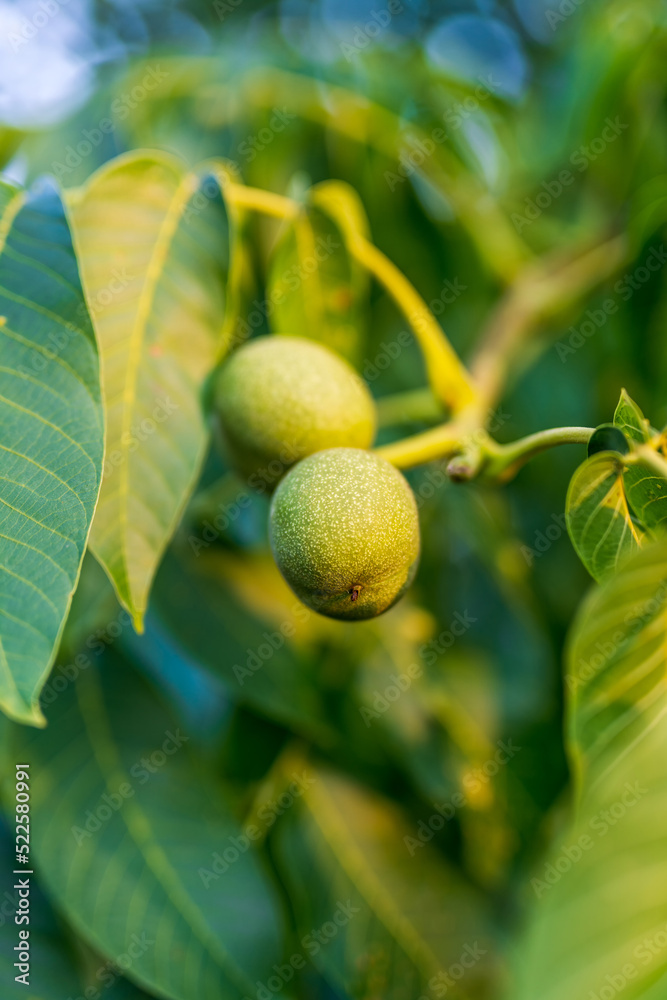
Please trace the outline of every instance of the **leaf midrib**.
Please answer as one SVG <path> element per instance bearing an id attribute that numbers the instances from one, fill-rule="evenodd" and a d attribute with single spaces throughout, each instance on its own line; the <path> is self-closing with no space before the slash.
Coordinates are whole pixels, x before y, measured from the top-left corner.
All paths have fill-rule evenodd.
<path id="1" fill-rule="evenodd" d="M 147 866 L 175 908 L 191 929 L 194 935 L 220 968 L 228 973 L 230 977 L 243 992 L 252 991 L 253 986 L 225 948 L 215 938 L 213 947 L 210 939 L 212 935 L 200 910 L 192 900 L 160 844 L 155 838 L 149 818 L 137 802 L 126 799 L 123 808 L 118 814 Z M 130 783 L 117 750 L 97 679 L 89 675 L 79 679 L 76 686 L 76 697 L 88 739 L 108 792 L 111 794 L 124 783 Z M 156 865 L 156 855 L 160 860 L 162 867 Z"/>
<path id="2" fill-rule="evenodd" d="M 151 256 L 137 306 L 135 320 L 130 338 L 123 396 L 121 431 L 119 449 L 123 457 L 121 462 L 118 494 L 121 556 L 127 582 L 129 602 L 134 612 L 143 612 L 143 608 L 134 604 L 134 589 L 127 556 L 128 552 L 130 475 L 128 462 L 133 412 L 136 402 L 136 391 L 146 333 L 157 288 L 185 206 L 197 189 L 199 181 L 196 174 L 188 173 L 180 180 L 161 225 Z M 104 367 L 104 350 L 101 361 Z"/>
<path id="3" fill-rule="evenodd" d="M 338 862 L 365 900 L 368 906 L 413 964 L 430 976 L 441 970 L 441 963 L 409 919 L 400 911 L 380 880 L 369 867 L 366 859 L 347 829 L 343 818 L 331 795 L 320 789 L 310 789 L 304 795 L 305 802 L 323 838 L 327 842 Z"/>

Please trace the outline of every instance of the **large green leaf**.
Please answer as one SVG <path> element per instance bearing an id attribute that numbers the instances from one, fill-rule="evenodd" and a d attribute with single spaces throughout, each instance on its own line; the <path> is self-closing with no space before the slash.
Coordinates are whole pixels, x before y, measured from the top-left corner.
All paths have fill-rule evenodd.
<path id="1" fill-rule="evenodd" d="M 618 567 L 621 562 L 639 548 L 646 533 L 633 516 L 626 492 L 624 476 L 626 470 L 620 456 L 612 452 L 602 452 L 590 458 L 576 470 L 569 487 L 566 502 L 566 521 L 571 540 L 580 558 L 593 577 L 598 580 L 604 579 Z"/>
<path id="2" fill-rule="evenodd" d="M 498 973 L 495 950 L 481 898 L 426 843 L 409 850 L 409 839 L 417 840 L 417 824 L 410 824 L 395 806 L 343 778 L 322 770 L 310 773 L 312 781 L 294 807 L 287 812 L 278 831 L 278 855 L 293 901 L 302 951 L 338 990 L 344 989 L 351 997 L 377 996 L 387 1000 L 412 1000 L 423 995 L 442 996 L 464 976 L 460 995 L 470 997 L 486 996 L 491 976 Z"/>
<path id="3" fill-rule="evenodd" d="M 13 718 L 38 726 L 44 723 L 38 702 L 39 691 L 49 671 L 76 584 L 99 490 L 103 451 L 103 419 L 100 395 L 98 350 L 83 295 L 66 215 L 58 191 L 46 182 L 27 195 L 0 183 L 0 628 L 0 707 Z"/>
<path id="4" fill-rule="evenodd" d="M 305 336 L 320 341 L 355 362 L 360 361 L 369 284 L 367 273 L 349 254 L 346 243 L 346 228 L 353 225 L 363 236 L 367 235 L 367 225 L 363 209 L 356 193 L 340 182 L 327 182 L 313 188 L 302 210 L 288 225 L 276 249 L 272 262 L 267 298 L 271 326 L 278 333 Z M 346 191 L 345 203 L 337 215 L 332 209 L 333 185 Z"/>
<path id="5" fill-rule="evenodd" d="M 201 389 L 224 347 L 226 286 L 230 252 L 230 224 L 217 180 L 207 171 L 189 173 L 179 161 L 158 153 L 139 152 L 117 159 L 97 172 L 82 190 L 72 193 L 71 208 L 85 287 L 100 342 L 107 421 L 107 451 L 100 500 L 91 537 L 92 550 L 106 569 L 140 630 L 153 576 L 198 475 L 209 436 L 201 401 Z"/>
<path id="6" fill-rule="evenodd" d="M 242 833 L 225 802 L 225 790 L 190 753 L 186 735 L 156 701 L 148 688 L 122 660 L 108 652 L 100 669 L 91 666 L 73 682 L 60 674 L 59 696 L 48 710 L 49 728 L 40 731 L 14 725 L 9 736 L 10 756 L 31 763 L 31 848 L 35 863 L 55 901 L 81 936 L 110 961 L 128 953 L 132 957 L 126 975 L 143 986 L 173 1000 L 234 1000 L 253 991 L 253 982 L 265 974 L 279 955 L 280 917 L 274 894 L 259 866 L 250 839 L 238 839 Z"/>
<path id="7" fill-rule="evenodd" d="M 569 744 L 575 771 L 577 808 L 571 826 L 560 833 L 547 864 L 537 872 L 532 885 L 541 901 L 531 919 L 529 936 L 521 955 L 521 1000 L 561 1000 L 612 997 L 621 992 L 627 1000 L 648 996 L 649 986 L 660 981 L 656 996 L 664 996 L 667 968 L 667 786 L 665 771 L 667 756 L 667 545 L 662 542 L 647 546 L 603 586 L 595 589 L 583 606 L 571 636 L 567 671 Z"/>

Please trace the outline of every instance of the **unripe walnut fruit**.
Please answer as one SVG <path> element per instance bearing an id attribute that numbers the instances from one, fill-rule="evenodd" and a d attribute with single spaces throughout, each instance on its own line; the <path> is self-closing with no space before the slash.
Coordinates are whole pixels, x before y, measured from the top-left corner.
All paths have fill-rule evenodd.
<path id="1" fill-rule="evenodd" d="M 373 443 L 376 424 L 375 405 L 367 387 L 349 364 L 326 347 L 307 339 L 278 335 L 254 339 L 235 352 L 221 370 L 215 390 L 215 403 L 222 431 L 235 467 L 247 478 L 259 472 L 264 483 L 274 486 L 282 474 L 297 461 L 313 453 L 330 447 L 345 446 L 367 448 Z"/>
<path id="2" fill-rule="evenodd" d="M 271 546 L 280 571 L 297 596 L 310 608 L 329 617 L 343 619 L 366 619 L 381 614 L 398 600 L 412 581 L 418 564 L 420 547 L 418 512 L 413 492 L 402 474 L 385 460 L 370 452 L 351 448 L 336 448 L 319 452 L 302 460 L 280 482 L 272 500 L 269 525 Z"/>

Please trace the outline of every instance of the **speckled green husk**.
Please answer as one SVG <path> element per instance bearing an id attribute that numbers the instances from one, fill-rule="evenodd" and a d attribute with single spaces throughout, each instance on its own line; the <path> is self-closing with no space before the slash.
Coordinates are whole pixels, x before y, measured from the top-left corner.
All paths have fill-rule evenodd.
<path id="1" fill-rule="evenodd" d="M 289 472 L 278 486 L 272 501 L 269 526 L 272 550 L 278 566 L 289 585 L 306 605 L 323 615 L 343 619 L 367 619 L 383 613 L 398 600 L 412 581 L 418 564 L 420 547 L 418 512 L 412 490 L 401 473 L 386 461 L 367 451 L 350 448 L 337 448 L 319 452 L 304 459 Z"/>
<path id="2" fill-rule="evenodd" d="M 373 443 L 376 424 L 375 406 L 370 392 L 355 371 L 344 360 L 322 345 L 303 338 L 274 335 L 253 340 L 238 350 L 221 370 L 216 386 L 215 401 L 223 435 L 236 468 L 248 479 L 254 475 L 264 488 L 273 488 L 284 472 L 303 457 L 326 448 L 344 446 L 367 448 Z"/>

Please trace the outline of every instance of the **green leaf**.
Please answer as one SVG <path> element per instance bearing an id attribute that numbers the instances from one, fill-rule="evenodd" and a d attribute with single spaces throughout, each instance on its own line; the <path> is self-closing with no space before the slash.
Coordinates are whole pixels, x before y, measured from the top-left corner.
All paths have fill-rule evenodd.
<path id="1" fill-rule="evenodd" d="M 570 482 L 566 502 L 566 517 L 569 534 L 575 549 L 587 569 L 596 580 L 603 579 L 612 573 L 622 561 L 638 549 L 646 534 L 633 516 L 626 493 L 623 462 L 615 452 L 602 452 L 591 457 L 578 468 Z"/>
<path id="2" fill-rule="evenodd" d="M 661 477 L 648 465 L 642 461 L 628 467 L 624 473 L 624 486 L 628 501 L 636 517 L 646 530 L 655 535 L 662 533 L 667 525 L 667 479 Z"/>
<path id="3" fill-rule="evenodd" d="M 3 984 L 3 1000 L 64 1000 L 68 997 L 78 997 L 82 991 L 81 981 L 76 971 L 70 942 L 66 938 L 50 905 L 42 892 L 35 876 L 24 876 L 11 874 L 16 867 L 14 838 L 3 821 L 0 825 L 0 856 L 1 860 L 0 889 L 2 908 L 0 919 L 0 978 Z M 18 960 L 15 948 L 19 943 L 19 930 L 28 930 L 30 961 L 29 986 L 15 980 L 22 972 L 13 966 Z M 15 925 L 14 918 L 19 902 L 17 879 L 28 878 L 30 883 L 30 924 Z"/>
<path id="4" fill-rule="evenodd" d="M 644 463 L 630 465 L 624 472 L 624 485 L 629 504 L 640 523 L 648 530 L 656 534 L 662 531 L 667 520 L 667 481 L 655 473 L 653 469 Z M 640 445 L 648 443 L 657 433 L 651 427 L 641 410 L 623 388 L 614 417 L 614 424 L 622 430 L 628 439 Z"/>
<path id="5" fill-rule="evenodd" d="M 9 739 L 12 758 L 31 762 L 31 849 L 36 865 L 53 897 L 82 938 L 113 962 L 130 951 L 131 963 L 124 973 L 142 986 L 172 1000 L 234 1000 L 252 993 L 255 980 L 267 974 L 279 955 L 280 916 L 274 892 L 259 867 L 251 841 L 231 841 L 242 833 L 225 801 L 225 791 L 189 751 L 188 738 L 126 663 L 108 652 L 100 669 L 91 666 L 73 683 L 61 674 L 60 694 L 48 710 L 49 728 L 39 731 L 13 726 Z"/>
<path id="6" fill-rule="evenodd" d="M 530 930 L 520 958 L 522 986 L 518 1000 L 556 1000 L 623 995 L 626 1000 L 647 996 L 650 986 L 663 977 L 657 996 L 664 996 L 664 977 L 667 971 L 667 785 L 665 778 L 667 741 L 667 544 L 661 542 L 647 546 L 602 587 L 596 587 L 583 606 L 570 636 L 567 672 L 569 745 L 575 768 L 577 809 L 570 828 L 561 831 L 547 864 L 537 871 L 532 885 L 541 900 L 529 921 Z"/>
<path id="7" fill-rule="evenodd" d="M 430 845 L 419 842 L 417 823 L 409 823 L 395 806 L 343 778 L 324 771 L 312 771 L 310 785 L 278 827 L 277 853 L 295 910 L 302 949 L 335 989 L 344 989 L 353 997 L 377 996 L 387 1000 L 411 997 L 442 995 L 454 980 L 447 977 L 454 966 L 466 965 L 462 996 L 483 996 L 489 977 L 498 972 L 488 920 L 479 896 L 446 863 Z"/>
<path id="8" fill-rule="evenodd" d="M 588 458 L 601 452 L 612 451 L 622 455 L 627 454 L 630 450 L 630 446 L 623 432 L 615 424 L 605 423 L 597 427 L 589 439 L 587 447 Z"/>
<path id="9" fill-rule="evenodd" d="M 667 482 L 643 461 L 625 465 L 617 454 L 608 451 L 595 454 L 577 470 L 570 485 L 566 508 L 568 528 L 575 548 L 589 571 L 598 580 L 602 580 L 617 568 L 621 561 L 638 548 L 646 534 L 659 535 L 667 521 Z M 591 439 L 594 451 L 596 439 L 608 448 L 613 444 L 611 433 L 614 429 L 635 445 L 646 445 L 655 433 L 637 405 L 623 389 L 614 417 L 614 425 L 601 425 Z"/>
<path id="10" fill-rule="evenodd" d="M 630 397 L 625 389 L 622 389 L 621 396 L 614 414 L 613 422 L 624 434 L 628 440 L 641 444 L 648 442 L 651 436 L 649 425 L 640 408 Z"/>
<path id="11" fill-rule="evenodd" d="M 367 225 L 362 207 L 355 192 L 340 182 L 327 182 L 313 188 L 302 210 L 287 227 L 274 253 L 266 298 L 272 305 L 269 321 L 276 333 L 306 336 L 324 343 L 354 363 L 361 359 L 369 284 L 367 272 L 352 258 L 347 249 L 346 232 L 351 226 L 357 228 L 363 235 L 367 235 Z M 337 214 L 332 207 L 338 188 L 343 188 L 347 195 Z"/>
<path id="12" fill-rule="evenodd" d="M 655 472 L 649 464 L 641 461 L 627 467 L 624 474 L 625 491 L 630 505 L 637 518 L 646 529 L 655 534 L 661 534 L 667 522 L 667 480 Z M 636 404 L 630 398 L 623 389 L 614 418 L 615 424 L 621 428 L 629 439 L 640 445 L 648 444 L 657 434 Z"/>
<path id="13" fill-rule="evenodd" d="M 106 458 L 100 500 L 91 537 L 92 550 L 105 568 L 140 630 L 154 573 L 196 481 L 209 437 L 201 400 L 202 387 L 224 348 L 225 297 L 230 247 L 230 224 L 217 180 L 207 173 L 188 173 L 180 162 L 160 153 L 138 152 L 116 159 L 96 173 L 82 190 L 72 193 L 71 208 L 85 287 L 100 341 L 107 420 Z"/>
<path id="14" fill-rule="evenodd" d="M 97 346 L 82 291 L 70 231 L 61 198 L 55 188 L 45 183 L 26 195 L 0 183 L 0 541 L 0 571 L 2 598 L 0 613 L 0 707 L 13 718 L 36 726 L 45 724 L 38 703 L 39 692 L 49 672 L 77 582 L 98 494 L 102 468 L 103 434 Z"/>

